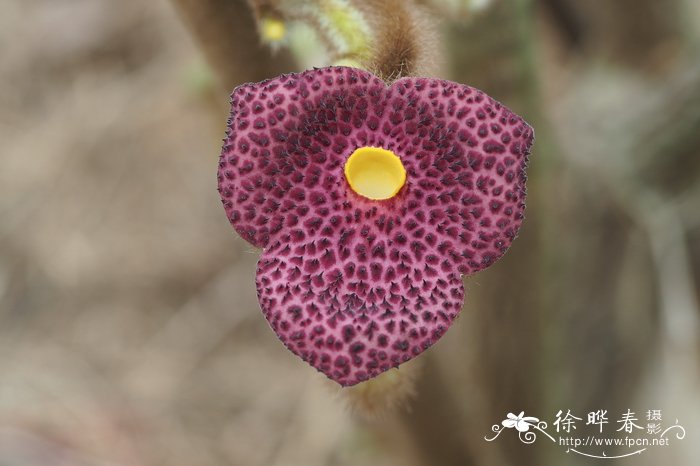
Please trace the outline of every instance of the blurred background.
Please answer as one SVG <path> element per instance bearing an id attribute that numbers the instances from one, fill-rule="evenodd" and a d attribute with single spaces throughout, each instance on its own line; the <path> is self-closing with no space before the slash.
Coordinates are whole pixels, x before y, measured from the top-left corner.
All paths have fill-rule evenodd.
<path id="1" fill-rule="evenodd" d="M 467 295 L 462 315 L 439 344 L 420 357 L 402 391 L 414 393 L 409 399 L 385 400 L 372 409 L 355 393 L 341 390 L 287 351 L 273 334 L 259 310 L 253 283 L 258 252 L 231 230 L 216 192 L 216 167 L 226 121 L 229 91 L 236 85 L 339 60 L 343 45 L 317 16 L 316 4 L 356 5 L 374 26 L 393 19 L 374 2 L 333 0 L 257 2 L 238 0 L 0 0 L 0 466 L 79 465 L 465 466 L 469 465 L 696 464 L 700 453 L 700 311 L 700 3 L 696 0 L 426 0 L 403 4 L 425 37 L 421 72 L 477 86 L 525 117 L 537 131 L 529 172 L 527 217 L 518 240 L 498 264 L 465 280 Z M 664 427 L 679 421 L 688 437 L 620 461 L 579 457 L 541 437 L 528 447 L 507 431 L 491 444 L 483 439 L 510 412 L 539 417 L 551 424 L 560 409 L 581 416 L 607 408 L 611 424 L 630 408 L 645 426 L 647 410 L 663 410 Z M 281 22 L 283 29 L 262 29 L 255 26 L 269 20 Z M 609 447 L 608 456 L 630 451 Z"/>

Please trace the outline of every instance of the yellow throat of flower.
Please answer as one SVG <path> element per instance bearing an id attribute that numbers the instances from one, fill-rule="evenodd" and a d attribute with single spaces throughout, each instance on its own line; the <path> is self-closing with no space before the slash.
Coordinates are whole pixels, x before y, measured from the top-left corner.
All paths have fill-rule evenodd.
<path id="1" fill-rule="evenodd" d="M 360 147 L 353 152 L 347 160 L 344 167 L 345 176 L 351 188 L 358 194 L 372 200 L 385 200 L 394 197 L 404 185 L 406 180 L 406 172 L 400 158 L 393 152 L 382 148 L 374 147 Z"/>

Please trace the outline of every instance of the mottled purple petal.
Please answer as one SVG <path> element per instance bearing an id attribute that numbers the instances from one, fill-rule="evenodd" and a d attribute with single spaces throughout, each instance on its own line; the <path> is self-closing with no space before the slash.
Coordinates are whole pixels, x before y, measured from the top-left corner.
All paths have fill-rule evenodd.
<path id="1" fill-rule="evenodd" d="M 416 131 L 415 138 L 410 136 L 417 118 L 407 119 L 391 131 L 399 135 L 396 150 L 404 160 L 412 183 L 407 193 L 402 215 L 405 227 L 409 230 L 415 224 L 425 228 L 426 236 L 432 235 L 443 260 L 452 262 L 464 274 L 470 274 L 492 264 L 504 254 L 518 233 L 524 214 L 527 158 L 535 133 L 521 118 L 482 92 L 467 86 L 447 81 L 424 78 L 403 78 L 392 85 L 389 91 L 394 91 L 390 99 L 392 108 L 398 107 L 401 101 L 413 102 L 419 116 L 423 110 L 425 125 Z"/>
<path id="2" fill-rule="evenodd" d="M 464 296 L 463 284 L 459 272 L 442 270 L 434 261 L 415 261 L 408 245 L 387 245 L 387 240 L 377 239 L 376 229 L 368 228 L 367 233 L 355 228 L 350 235 L 341 234 L 331 239 L 320 233 L 308 234 L 299 242 L 286 233 L 265 251 L 258 263 L 257 282 L 258 294 L 263 312 L 275 332 L 290 350 L 340 384 L 352 385 L 375 376 L 416 356 L 429 347 L 443 335 L 461 309 Z"/>
<path id="3" fill-rule="evenodd" d="M 258 291 L 263 311 L 280 338 L 290 349 L 336 381 L 348 385 L 373 376 L 419 353 L 437 340 L 457 314 L 464 298 L 460 276 L 485 268 L 501 257 L 517 234 L 523 217 L 527 158 L 534 132 L 522 119 L 480 91 L 448 81 L 425 78 L 403 78 L 388 86 L 372 74 L 351 68 L 335 67 L 282 76 L 265 82 L 241 86 L 233 92 L 231 121 L 220 160 L 218 183 L 225 209 L 234 228 L 250 243 L 265 249 L 258 271 Z M 406 183 L 396 196 L 386 201 L 371 201 L 354 193 L 344 177 L 343 164 L 355 149 L 365 146 L 383 147 L 399 155 L 407 172 Z M 355 338 L 345 342 L 341 332 L 343 327 L 354 328 Z M 327 344 L 313 330 L 335 339 Z M 387 338 L 379 341 L 379 331 Z"/>
<path id="4" fill-rule="evenodd" d="M 219 190 L 230 221 L 243 238 L 257 246 L 264 247 L 271 238 L 286 230 L 302 227 L 299 220 L 320 214 L 326 216 L 332 210 L 351 210 L 355 207 L 346 196 L 347 185 L 343 173 L 344 162 L 359 142 L 358 137 L 368 143 L 382 144 L 384 138 L 368 129 L 381 121 L 375 115 L 368 120 L 368 115 L 385 106 L 382 98 L 386 87 L 380 79 L 364 71 L 349 68 L 335 67 L 286 75 L 267 81 L 239 86 L 232 94 L 232 110 L 228 133 L 221 155 L 219 171 Z"/>

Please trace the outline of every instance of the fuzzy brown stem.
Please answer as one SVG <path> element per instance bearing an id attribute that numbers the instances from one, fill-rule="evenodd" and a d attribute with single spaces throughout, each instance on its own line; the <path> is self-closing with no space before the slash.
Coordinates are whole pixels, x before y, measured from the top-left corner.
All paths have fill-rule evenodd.
<path id="1" fill-rule="evenodd" d="M 412 74 L 418 59 L 417 31 L 409 12 L 405 8 L 404 3 L 400 1 L 389 1 L 381 4 L 387 9 L 381 17 L 381 27 L 378 34 L 376 51 L 373 57 L 373 64 L 379 74 L 391 78 L 396 78 Z"/>
<path id="2" fill-rule="evenodd" d="M 388 82 L 406 76 L 416 75 L 426 69 L 427 57 L 431 54 L 428 50 L 434 42 L 433 38 L 429 36 L 427 20 L 418 13 L 417 6 L 413 1 L 403 0 L 365 0 L 357 2 L 368 18 L 375 34 L 372 53 L 368 60 L 367 68 Z"/>

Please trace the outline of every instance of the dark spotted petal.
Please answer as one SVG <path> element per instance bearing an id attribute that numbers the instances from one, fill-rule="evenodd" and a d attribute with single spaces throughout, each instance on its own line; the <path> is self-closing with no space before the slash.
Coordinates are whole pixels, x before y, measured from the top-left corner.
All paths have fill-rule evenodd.
<path id="1" fill-rule="evenodd" d="M 368 113 L 374 109 L 372 102 L 381 101 L 386 88 L 381 80 L 367 72 L 350 68 L 334 67 L 281 76 L 271 80 L 239 86 L 232 94 L 232 107 L 228 133 L 221 155 L 218 177 L 219 191 L 230 221 L 241 236 L 256 246 L 263 247 L 284 229 L 296 227 L 301 219 L 317 214 L 327 215 L 328 209 L 338 209 L 345 201 L 344 162 L 357 144 L 359 131 L 366 135 Z M 369 124 L 372 128 L 379 120 L 374 116 Z M 384 139 L 371 137 L 379 145 Z"/>
<path id="2" fill-rule="evenodd" d="M 405 203 L 400 210 L 403 228 L 415 237 L 423 238 L 444 261 L 451 261 L 462 274 L 469 274 L 489 266 L 504 254 L 516 236 L 524 217 L 526 169 L 530 149 L 534 139 L 534 131 L 521 118 L 479 90 L 448 81 L 423 78 L 403 78 L 392 85 L 388 92 L 391 108 L 403 116 L 403 121 L 392 119 L 396 126 L 392 130 L 397 140 L 397 152 L 405 159 L 409 178 L 412 182 L 405 196 Z"/>
<path id="3" fill-rule="evenodd" d="M 461 309 L 464 296 L 463 283 L 458 272 L 442 270 L 437 263 L 418 262 L 413 260 L 408 246 L 393 251 L 374 249 L 366 239 L 358 235 L 346 243 L 346 247 L 358 252 L 342 258 L 338 248 L 323 236 L 315 235 L 299 243 L 288 237 L 264 252 L 258 264 L 257 279 L 258 294 L 263 312 L 275 332 L 288 349 L 341 385 L 354 385 L 411 359 L 427 349 L 443 335 Z"/>

